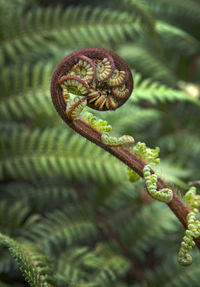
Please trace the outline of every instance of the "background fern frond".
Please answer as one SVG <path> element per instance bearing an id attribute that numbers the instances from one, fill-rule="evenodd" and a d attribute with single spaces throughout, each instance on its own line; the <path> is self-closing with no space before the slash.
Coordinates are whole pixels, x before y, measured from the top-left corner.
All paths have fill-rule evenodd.
<path id="1" fill-rule="evenodd" d="M 1 168 L 3 172 L 3 178 L 7 178 L 11 176 L 13 178 L 23 178 L 27 180 L 35 181 L 39 179 L 42 180 L 50 179 L 53 175 L 55 178 L 60 179 L 64 177 L 70 179 L 74 178 L 78 180 L 81 175 L 83 179 L 89 178 L 95 181 L 100 181 L 105 183 L 107 181 L 120 182 L 128 178 L 127 177 L 125 169 L 121 163 L 95 147 L 93 144 L 85 144 L 86 140 L 59 127 L 60 128 L 46 129 L 42 131 L 36 129 L 33 133 L 27 130 L 22 133 L 16 129 L 2 131 L 1 143 L 1 147 L 3 147 L 1 154 L 2 158 L 1 164 Z M 71 154 L 71 149 L 75 150 L 72 156 Z"/>
<path id="2" fill-rule="evenodd" d="M 119 235 L 121 239 L 125 244 L 126 246 L 130 246 L 130 252 L 139 260 L 145 260 L 146 256 L 146 253 L 153 245 L 158 244 L 167 237 L 168 232 L 172 233 L 176 230 L 177 226 L 175 223 L 175 219 L 174 217 L 167 208 L 165 210 L 164 205 L 162 212 L 157 203 L 153 203 L 151 206 L 143 207 L 139 210 L 138 210 L 136 215 L 132 216 L 127 224 L 123 221 L 123 214 L 121 214 L 121 218 L 117 223 L 117 218 L 111 224 L 116 231 Z M 132 230 L 139 235 L 137 239 L 132 236 Z M 133 240 L 135 242 L 132 244 Z M 126 215 L 125 211 L 124 215 Z"/>
<path id="3" fill-rule="evenodd" d="M 171 23 L 179 27 L 192 34 L 196 37 L 198 38 L 199 36 L 199 31 L 195 29 L 199 25 L 200 21 L 199 13 L 200 11 L 200 6 L 198 1 L 192 0 L 189 2 L 185 0 L 181 1 L 180 0 L 170 1 L 163 0 L 159 1 L 160 2 L 156 1 L 143 0 L 143 2 L 146 2 L 151 8 L 157 17 L 160 18 L 165 19 L 166 21 Z"/>
<path id="4" fill-rule="evenodd" d="M 121 46 L 118 51 L 119 55 L 128 61 L 133 69 L 143 74 L 144 77 L 150 77 L 155 80 L 158 80 L 165 84 L 172 85 L 170 86 L 175 86 L 176 81 L 176 77 L 172 70 L 169 68 L 165 62 L 165 60 L 153 51 L 153 48 L 149 49 L 146 46 L 144 49 L 143 45 L 137 44 L 128 46 L 130 45 Z"/>
<path id="5" fill-rule="evenodd" d="M 123 257 L 112 252 L 108 244 L 103 243 L 98 245 L 92 250 L 88 250 L 88 248 L 84 247 L 72 249 L 67 253 L 67 262 L 63 257 L 59 264 L 57 267 L 57 277 L 64 282 L 68 282 L 72 284 L 71 286 L 75 285 L 80 286 L 114 286 L 117 282 L 117 276 L 122 276 L 130 269 L 130 264 Z"/>
<path id="6" fill-rule="evenodd" d="M 125 11 L 129 13 L 131 17 L 138 17 L 140 21 L 140 24 L 145 28 L 152 33 L 154 32 L 155 26 L 155 21 L 148 8 L 147 5 L 145 5 L 141 2 L 133 0 L 124 0 L 120 1 L 115 1 L 117 2 L 112 1 L 113 3 L 114 4 L 118 6 L 116 7 L 122 11 Z"/>
<path id="7" fill-rule="evenodd" d="M 32 224 L 34 224 L 40 217 L 37 215 L 33 215 L 28 217 L 28 213 L 30 212 L 28 206 L 24 206 L 25 203 L 23 201 L 19 202 L 19 201 L 14 204 L 10 206 L 9 207 L 9 202 L 6 200 L 2 200 L 0 203 L 0 229 L 2 233 L 7 234 L 14 236 L 19 236 L 23 234 L 23 230 L 25 230 L 24 231 L 30 228 Z M 23 229 L 22 228 L 19 227 L 23 227 Z"/>
<path id="8" fill-rule="evenodd" d="M 141 80 L 141 75 L 137 74 L 135 74 L 135 80 L 136 90 L 133 95 L 133 101 L 137 101 L 141 99 L 149 101 L 153 103 L 155 103 L 158 101 L 162 102 L 169 101 L 177 101 L 175 100 L 184 101 L 182 100 L 191 101 L 200 104 L 200 101 L 188 94 L 183 91 L 169 87 L 160 83 L 147 78 L 148 79 Z"/>
<path id="9" fill-rule="evenodd" d="M 174 50 L 179 51 L 184 54 L 188 56 L 192 55 L 196 52 L 197 52 L 200 47 L 200 42 L 195 38 L 191 35 L 183 30 L 172 25 L 167 24 L 166 22 L 158 21 L 156 25 L 156 30 L 157 30 L 162 41 L 166 49 L 170 49 L 170 51 Z M 178 56 L 176 52 L 176 57 Z"/>
<path id="10" fill-rule="evenodd" d="M 48 214 L 46 218 L 41 221 L 32 228 L 32 231 L 27 234 L 28 238 L 43 247 L 46 251 L 53 250 L 58 252 L 60 250 L 65 246 L 70 246 L 79 242 L 85 242 L 89 239 L 94 239 L 97 235 L 98 232 L 93 220 L 90 209 L 78 206 L 70 207 L 61 211 L 56 210 L 50 214 Z"/>
<path id="11" fill-rule="evenodd" d="M 167 287 L 172 286 L 182 286 L 186 287 L 189 283 L 193 286 L 197 287 L 199 283 L 199 272 L 198 274 L 199 263 L 197 258 L 194 254 L 193 260 L 194 258 L 194 264 L 186 269 L 185 268 L 180 266 L 177 262 L 176 257 L 170 258 L 167 259 L 168 264 L 163 264 L 160 266 L 158 266 L 154 273 L 150 272 L 147 273 L 147 276 L 150 286 L 154 286 L 156 287 L 161 286 L 163 282 Z"/>
<path id="12" fill-rule="evenodd" d="M 90 7 L 70 7 L 63 12 L 61 7 L 58 6 L 55 10 L 51 8 L 45 9 L 39 8 L 30 12 L 23 17 L 24 11 L 19 11 L 20 16 L 16 18 L 14 13 L 12 16 L 12 22 L 14 33 L 7 33 L 7 39 L 4 40 L 1 45 L 2 64 L 5 60 L 15 62 L 20 60 L 19 55 L 23 56 L 37 51 L 39 47 L 48 50 L 56 44 L 65 47 L 75 47 L 77 40 L 83 45 L 109 45 L 109 43 L 118 43 L 123 41 L 127 38 L 126 34 L 133 39 L 141 30 L 139 23 L 136 20 L 135 24 L 132 19 L 130 19 L 129 14 L 110 10 L 103 10 L 99 8 L 94 9 Z M 21 23 L 17 26 L 15 22 L 21 19 Z"/>
<path id="13" fill-rule="evenodd" d="M 26 278 L 30 285 L 34 287 L 43 285 L 46 286 L 55 286 L 54 284 L 52 285 L 53 281 L 52 274 L 53 273 L 49 266 L 47 269 L 47 264 L 48 260 L 47 259 L 42 253 L 37 246 L 33 246 L 27 243 L 28 244 L 22 244 L 15 241 L 6 235 L 0 234 L 0 243 L 7 247 L 8 247 L 12 257 L 17 261 L 24 276 Z"/>
<path id="14" fill-rule="evenodd" d="M 64 183 L 58 183 L 55 185 L 49 184 L 47 183 L 34 186 L 28 183 L 20 182 L 15 183 L 5 184 L 0 185 L 1 194 L 2 198 L 7 197 L 11 202 L 12 200 L 16 201 L 20 198 L 22 202 L 22 205 L 27 204 L 30 208 L 30 210 L 34 213 L 50 211 L 54 209 L 60 208 L 65 206 L 67 201 L 73 203 L 78 202 L 78 195 L 75 188 L 68 186 Z"/>

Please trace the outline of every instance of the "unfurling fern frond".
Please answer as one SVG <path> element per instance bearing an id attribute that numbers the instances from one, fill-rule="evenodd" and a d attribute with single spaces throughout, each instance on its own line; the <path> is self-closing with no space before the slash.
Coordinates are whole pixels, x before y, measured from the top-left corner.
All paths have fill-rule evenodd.
<path id="1" fill-rule="evenodd" d="M 181 193 L 191 184 L 199 185 L 200 148 L 199 121 L 200 87 L 198 83 L 200 53 L 200 0 L 111 0 L 105 1 L 57 0 L 0 0 L 0 181 L 0 269 L 0 287 L 21 287 L 25 285 L 35 287 L 199 287 L 200 277 L 198 256 L 191 248 L 195 241 L 200 250 L 199 196 L 190 190 L 185 203 Z M 184 270 L 172 256 L 177 253 L 181 265 L 189 265 L 193 256 L 193 265 Z M 151 149 L 146 147 L 160 146 L 162 159 L 158 168 L 152 165 L 159 162 L 158 154 L 159 148 Z M 182 227 L 179 220 L 187 230 L 178 253 Z M 52 105 L 69 127 L 65 128 Z M 128 63 L 114 53 L 119 53 Z M 159 203 L 155 198 L 164 201 Z M 92 142 L 86 141 L 81 135 Z M 23 278 L 18 267 L 22 270 Z"/>
<path id="2" fill-rule="evenodd" d="M 140 176 L 144 178 L 148 191 L 152 197 L 168 204 L 171 209 L 186 227 L 187 213 L 187 209 L 175 191 L 170 187 L 153 171 L 148 163 L 143 160 L 146 159 L 154 163 L 158 163 L 158 150 L 148 150 L 145 146 L 140 144 L 136 150 L 140 155 L 135 155 L 127 144 L 130 141 L 133 145 L 134 139 L 125 136 L 121 138 L 122 144 L 116 149 L 116 143 L 119 144 L 115 138 L 111 137 L 98 128 L 99 121 L 94 117 L 95 127 L 92 123 L 92 118 L 88 121 L 81 117 L 83 109 L 87 106 L 96 110 L 102 111 L 115 110 L 124 104 L 130 96 L 133 89 L 133 79 L 130 70 L 125 61 L 116 54 L 114 52 L 99 48 L 84 48 L 76 51 L 65 57 L 57 66 L 52 76 L 51 83 L 51 94 L 53 103 L 59 115 L 71 128 L 84 137 L 93 142 L 115 156 L 119 159 Z M 110 128 L 106 121 L 104 127 Z M 102 121 L 101 122 L 100 126 L 102 129 Z M 79 106 L 78 112 L 76 113 Z"/>
<path id="3" fill-rule="evenodd" d="M 151 169 L 150 165 L 146 165 L 144 168 L 144 175 L 145 183 L 149 192 L 153 198 L 158 199 L 156 200 L 162 201 L 168 203 L 172 200 L 173 196 L 173 194 L 172 190 L 168 188 L 164 188 L 160 190 L 157 190 L 157 183 L 158 175 L 156 174 L 151 174 Z"/>
<path id="4" fill-rule="evenodd" d="M 190 211 L 187 216 L 188 226 L 182 241 L 180 249 L 178 255 L 178 261 L 181 265 L 186 266 L 190 265 L 192 262 L 192 258 L 189 252 L 195 244 L 195 242 L 193 238 L 197 238 L 200 234 L 200 221 L 198 220 L 198 216 L 200 205 L 200 195 L 196 195 L 196 189 L 195 187 L 191 187 L 187 192 L 185 195 L 186 204 L 190 209 Z"/>
<path id="5" fill-rule="evenodd" d="M 48 287 L 55 286 L 53 282 L 54 282 L 53 277 L 53 272 L 50 267 L 50 262 L 46 256 L 42 252 L 38 246 L 28 243 L 29 242 L 24 243 L 20 243 L 14 240 L 7 236 L 0 233 L 0 245 L 6 246 L 9 250 L 11 255 L 17 262 L 21 269 L 22 273 L 25 278 L 29 283 L 31 287 L 45 286 Z"/>

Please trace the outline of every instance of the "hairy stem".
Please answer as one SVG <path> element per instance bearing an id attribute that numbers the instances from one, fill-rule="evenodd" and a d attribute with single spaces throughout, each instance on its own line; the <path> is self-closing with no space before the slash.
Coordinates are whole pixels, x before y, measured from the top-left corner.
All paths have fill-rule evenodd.
<path id="1" fill-rule="evenodd" d="M 143 178 L 143 172 L 144 166 L 148 164 L 148 163 L 142 160 L 126 148 L 114 149 L 116 148 L 109 147 L 102 143 L 101 138 L 101 133 L 95 130 L 89 126 L 84 121 L 80 120 L 76 120 L 68 124 L 77 132 L 105 150 L 116 157 L 121 161 L 131 168 Z M 157 185 L 159 190 L 165 188 L 170 188 L 173 192 L 173 199 L 167 204 L 172 211 L 183 225 L 187 229 L 187 217 L 189 210 L 184 204 L 175 192 L 172 187 L 167 185 L 162 178 L 158 178 Z M 200 237 L 194 239 L 197 245 L 200 250 Z M 153 169 L 151 172 L 154 173 Z M 66 121 L 66 117 L 64 120 Z"/>
<path id="2" fill-rule="evenodd" d="M 99 48 L 84 48 L 70 54 L 62 60 L 56 68 L 52 76 L 51 85 L 51 93 L 54 106 L 61 117 L 72 129 L 116 157 L 133 170 L 140 176 L 144 178 L 143 169 L 149 163 L 142 160 L 133 153 L 126 147 L 118 145 L 118 149 L 114 148 L 112 140 L 107 142 L 103 138 L 103 133 L 101 129 L 97 129 L 92 126 L 92 122 L 81 120 L 81 112 L 86 105 L 94 109 L 102 111 L 109 110 L 114 110 L 124 104 L 130 96 L 133 89 L 133 80 L 131 72 L 125 61 L 116 54 L 114 52 Z M 167 185 L 161 178 L 157 178 L 156 186 L 158 190 L 169 189 L 173 191 L 173 197 L 167 204 L 186 229 L 188 226 L 187 217 L 189 210 L 183 203 L 172 188 Z M 200 237 L 195 239 L 198 248 L 200 248 Z M 72 93 L 77 96 L 71 101 L 69 94 Z M 131 143 L 135 140 L 132 137 Z M 150 173 L 155 173 L 151 169 Z M 117 140 L 114 140 L 115 145 Z"/>

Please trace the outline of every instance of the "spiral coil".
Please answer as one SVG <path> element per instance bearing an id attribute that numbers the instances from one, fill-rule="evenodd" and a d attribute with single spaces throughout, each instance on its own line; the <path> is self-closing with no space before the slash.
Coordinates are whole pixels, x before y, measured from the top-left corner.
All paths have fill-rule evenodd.
<path id="1" fill-rule="evenodd" d="M 131 95 L 133 88 L 133 79 L 130 70 L 125 61 L 113 52 L 98 48 L 84 48 L 76 51 L 64 58 L 56 68 L 52 76 L 51 85 L 51 93 L 53 103 L 57 111 L 64 121 L 74 130 L 89 140 L 100 146 L 118 158 L 128 166 L 128 172 L 129 180 L 134 182 L 143 177 L 149 194 L 155 199 L 167 203 L 176 215 L 184 222 L 184 218 L 181 212 L 184 206 L 172 189 L 168 187 L 152 169 L 152 165 L 159 164 L 159 148 L 151 149 L 147 147 L 145 143 L 138 142 L 133 149 L 132 147 L 135 141 L 133 137 L 125 135 L 118 138 L 110 135 L 112 128 L 105 120 L 99 119 L 90 112 L 82 113 L 86 106 L 101 111 L 114 110 L 124 104 Z M 193 239 L 200 236 L 200 223 L 196 216 L 200 206 L 200 196 L 196 196 L 194 190 L 190 190 L 186 197 L 187 197 L 188 204 L 192 206 L 191 212 L 185 216 L 188 222 L 188 226 L 178 254 L 178 260 L 181 265 L 186 266 L 192 264 L 192 258 L 189 252 L 195 243 Z"/>
<path id="2" fill-rule="evenodd" d="M 122 59 L 116 54 L 114 52 L 99 48 L 85 48 L 76 51 L 65 57 L 57 67 L 52 78 L 52 93 L 57 95 L 56 99 L 54 96 L 53 101 L 56 107 L 61 106 L 66 110 L 68 103 L 69 95 L 72 94 L 80 97 L 84 97 L 87 102 L 87 106 L 94 109 L 103 111 L 110 110 L 114 110 L 126 102 L 126 101 L 130 96 L 133 89 L 133 79 L 129 68 L 123 59 Z"/>

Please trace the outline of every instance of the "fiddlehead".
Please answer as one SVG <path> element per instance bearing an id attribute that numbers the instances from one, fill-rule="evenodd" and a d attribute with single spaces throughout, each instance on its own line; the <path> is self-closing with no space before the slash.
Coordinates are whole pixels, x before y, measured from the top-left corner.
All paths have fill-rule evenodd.
<path id="1" fill-rule="evenodd" d="M 131 73 L 125 62 L 117 55 L 113 52 L 98 48 L 85 48 L 72 53 L 63 60 L 55 71 L 52 82 L 52 89 L 54 93 L 56 90 L 57 98 L 53 97 L 53 101 L 57 108 L 58 102 L 65 108 L 67 104 L 66 97 L 66 92 L 80 96 L 84 96 L 87 100 L 87 105 L 92 108 L 98 110 L 113 110 L 124 104 L 132 92 L 133 86 L 133 81 Z"/>
<path id="2" fill-rule="evenodd" d="M 134 143 L 134 139 L 130 136 L 123 136 L 119 138 L 108 135 L 112 128 L 106 122 L 98 119 L 90 113 L 82 114 L 82 110 L 87 106 L 94 109 L 103 111 L 116 109 L 126 102 L 132 91 L 133 87 L 133 81 L 131 73 L 125 62 L 113 52 L 102 49 L 94 48 L 85 48 L 77 51 L 71 54 L 63 60 L 56 70 L 53 77 L 52 84 L 52 89 L 53 101 L 58 111 L 67 123 L 74 127 L 74 121 L 79 119 L 101 134 L 101 142 L 105 145 L 115 148 L 125 147 L 129 148 Z"/>
<path id="3" fill-rule="evenodd" d="M 159 156 L 159 152 L 160 150 L 158 146 L 154 149 L 148 148 L 145 143 L 138 142 L 134 147 L 134 149 L 133 149 L 135 153 L 139 158 L 148 162 L 148 164 L 144 166 L 143 170 L 143 174 L 146 185 L 147 188 L 150 195 L 154 198 L 160 201 L 162 201 L 168 203 L 172 200 L 173 196 L 173 193 L 171 189 L 167 188 L 165 188 L 158 190 L 157 185 L 157 180 L 159 177 L 159 175 L 155 173 L 151 174 L 151 166 L 159 164 L 160 161 Z M 136 172 L 129 168 L 128 172 L 130 181 L 134 182 L 140 179 L 140 176 L 139 178 Z"/>
<path id="4" fill-rule="evenodd" d="M 162 201 L 168 203 L 172 200 L 173 196 L 173 194 L 172 190 L 168 188 L 164 188 L 159 190 L 157 188 L 157 180 L 159 177 L 159 175 L 155 173 L 151 175 L 151 165 L 156 165 L 160 163 L 159 154 L 160 150 L 159 147 L 154 148 L 156 149 L 151 149 L 147 147 L 145 143 L 138 142 L 134 149 L 136 155 L 143 160 L 147 160 L 148 164 L 144 166 L 143 172 L 144 174 L 144 178 L 148 191 L 152 197 L 160 201 Z M 129 176 L 131 181 L 135 181 L 139 179 L 134 175 L 134 171 L 129 171 Z"/>
<path id="5" fill-rule="evenodd" d="M 173 197 L 173 193 L 171 189 L 167 188 L 164 188 L 160 190 L 157 189 L 157 180 L 159 176 L 156 173 L 152 174 L 151 173 L 151 169 L 150 165 L 146 165 L 144 168 L 144 177 L 147 188 L 150 194 L 156 199 L 167 203 L 171 201 Z"/>
<path id="6" fill-rule="evenodd" d="M 160 160 L 159 155 L 160 150 L 158 146 L 154 149 L 148 148 L 145 143 L 139 142 L 134 146 L 133 150 L 137 156 L 141 159 L 146 161 L 150 164 L 152 165 L 156 165 L 159 164 Z M 139 180 L 140 178 L 140 177 L 136 172 L 129 168 L 128 171 L 129 179 L 131 182 L 135 182 Z M 153 196 L 152 193 L 151 195 Z"/>
<path id="7" fill-rule="evenodd" d="M 138 175 L 145 178 L 147 188 L 151 196 L 167 203 L 170 208 L 187 229 L 188 224 L 187 217 L 189 210 L 167 184 L 150 169 L 149 163 L 158 163 L 158 149 L 152 150 L 148 149 L 144 144 L 138 143 L 133 152 L 129 147 L 134 143 L 134 139 L 129 136 L 124 136 L 117 138 L 110 136 L 111 127 L 107 122 L 97 118 L 92 114 L 87 112 L 83 114 L 83 109 L 87 106 L 96 110 L 104 111 L 116 109 L 125 103 L 131 94 L 133 87 L 133 79 L 130 70 L 125 62 L 119 56 L 112 52 L 97 48 L 85 48 L 72 53 L 61 61 L 54 71 L 51 82 L 51 91 L 53 103 L 57 111 L 64 121 L 73 129 L 80 134 L 101 147 L 122 161 Z M 200 249 L 200 237 L 194 239 Z"/>

